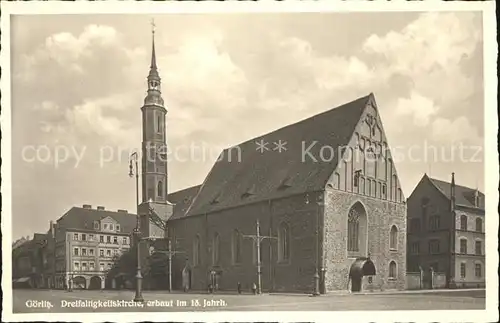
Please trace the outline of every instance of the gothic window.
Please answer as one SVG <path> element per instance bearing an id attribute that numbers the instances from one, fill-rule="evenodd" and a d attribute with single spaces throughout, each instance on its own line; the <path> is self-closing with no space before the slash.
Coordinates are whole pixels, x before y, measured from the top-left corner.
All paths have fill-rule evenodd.
<path id="1" fill-rule="evenodd" d="M 217 233 L 215 233 L 213 238 L 212 255 L 213 263 L 214 265 L 218 265 L 219 263 L 219 255 L 220 241 L 219 234 Z"/>
<path id="2" fill-rule="evenodd" d="M 288 224 L 284 223 L 281 223 L 278 234 L 279 256 L 279 261 L 284 262 L 289 260 L 290 258 L 290 233 Z"/>
<path id="3" fill-rule="evenodd" d="M 395 261 L 391 261 L 389 265 L 389 278 L 394 279 L 397 277 L 397 267 Z"/>
<path id="4" fill-rule="evenodd" d="M 460 230 L 465 231 L 467 231 L 467 216 L 465 215 L 461 215 L 460 220 Z"/>
<path id="5" fill-rule="evenodd" d="M 233 257 L 233 263 L 237 264 L 241 262 L 241 250 L 242 238 L 240 233 L 237 229 L 233 231 L 232 247 Z"/>
<path id="6" fill-rule="evenodd" d="M 359 189 L 360 189 L 359 193 L 361 194 L 365 194 L 365 179 L 362 177 L 360 177 L 359 182 Z"/>
<path id="7" fill-rule="evenodd" d="M 390 232 L 390 249 L 393 250 L 397 250 L 398 240 L 398 231 L 396 226 L 394 225 L 393 225 Z"/>
<path id="8" fill-rule="evenodd" d="M 358 252 L 359 250 L 359 214 L 355 208 L 351 208 L 349 212 L 348 219 L 348 240 L 347 247 L 348 251 Z"/>
<path id="9" fill-rule="evenodd" d="M 395 175 L 392 176 L 391 191 L 391 199 L 392 201 L 396 201 L 397 199 L 396 194 L 397 196 L 397 176 Z"/>
<path id="10" fill-rule="evenodd" d="M 476 218 L 475 223 L 476 227 L 476 231 L 478 232 L 482 232 L 482 219 L 480 218 Z"/>
<path id="11" fill-rule="evenodd" d="M 370 177 L 375 177 L 376 175 L 376 156 L 374 151 L 374 147 L 371 143 L 367 142 L 365 153 L 365 166 L 366 164 L 365 171 L 366 175 Z"/>
<path id="12" fill-rule="evenodd" d="M 161 181 L 159 181 L 157 185 L 157 189 L 158 197 L 163 197 L 163 182 Z"/>
<path id="13" fill-rule="evenodd" d="M 194 266 L 198 266 L 201 262 L 200 260 L 201 252 L 200 254 L 201 248 L 200 238 L 198 234 L 194 239 L 193 250 L 193 264 Z"/>

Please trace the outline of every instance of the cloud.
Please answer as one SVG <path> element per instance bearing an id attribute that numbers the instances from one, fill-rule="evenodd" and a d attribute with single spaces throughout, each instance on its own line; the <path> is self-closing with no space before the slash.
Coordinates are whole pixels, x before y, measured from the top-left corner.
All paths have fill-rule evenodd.
<path id="1" fill-rule="evenodd" d="M 438 113 L 440 109 L 431 99 L 425 97 L 414 91 L 413 90 L 409 98 L 399 98 L 395 111 L 397 115 L 398 114 L 404 117 L 408 116 L 412 117 L 416 126 L 421 127 L 428 126 L 430 118 Z"/>
<path id="2" fill-rule="evenodd" d="M 432 127 L 432 135 L 438 140 L 447 142 L 452 143 L 457 143 L 464 142 L 474 144 L 482 145 L 483 143 L 482 136 L 479 135 L 476 128 L 471 125 L 468 119 L 464 116 L 460 116 L 452 120 L 441 118 L 434 120 Z"/>

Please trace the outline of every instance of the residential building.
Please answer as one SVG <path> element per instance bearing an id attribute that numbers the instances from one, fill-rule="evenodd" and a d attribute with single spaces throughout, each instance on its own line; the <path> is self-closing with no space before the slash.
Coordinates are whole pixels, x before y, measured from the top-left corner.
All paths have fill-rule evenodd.
<path id="1" fill-rule="evenodd" d="M 434 179 L 425 174 L 420 181 L 408 199 L 408 228 L 407 255 L 408 271 L 414 271 L 423 270 L 426 274 L 431 271 L 446 273 L 449 287 L 483 287 L 485 283 L 485 236 L 484 232 L 485 222 L 485 195 L 477 189 L 456 185 L 454 172 L 451 174 L 451 182 Z"/>

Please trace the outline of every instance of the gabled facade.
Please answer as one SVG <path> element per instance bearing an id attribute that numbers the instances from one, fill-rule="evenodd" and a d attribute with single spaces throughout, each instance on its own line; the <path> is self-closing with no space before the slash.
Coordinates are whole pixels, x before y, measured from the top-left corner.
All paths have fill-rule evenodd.
<path id="1" fill-rule="evenodd" d="M 257 261 L 256 244 L 251 236 L 256 234 L 258 220 L 260 234 L 267 236 L 260 245 L 262 289 L 270 291 L 312 291 L 313 277 L 318 271 L 322 292 L 349 288 L 396 289 L 404 288 L 405 266 L 405 250 L 406 206 L 373 95 L 365 97 L 225 150 L 200 187 L 191 189 L 195 195 L 184 212 L 174 208 L 174 215 L 169 222 L 169 235 L 185 253 L 175 258 L 174 281 L 178 288 L 205 289 L 210 282 L 222 289 L 236 289 L 238 281 L 245 289 L 257 282 Z M 350 269 L 356 261 L 372 265 L 371 279 L 350 276 Z M 255 142 L 278 143 L 286 141 L 286 151 L 258 151 Z M 348 157 L 350 151 L 362 157 L 361 159 Z M 353 212 L 358 212 L 357 218 L 349 217 Z M 363 158 L 370 153 L 371 158 Z"/>
<path id="2" fill-rule="evenodd" d="M 452 173 L 451 182 L 431 178 L 425 174 L 412 193 L 408 200 L 408 238 L 407 243 L 408 255 L 407 262 L 410 271 L 417 271 L 421 269 L 425 272 L 432 270 L 446 274 L 448 287 L 473 287 L 484 286 L 485 262 L 485 244 L 484 227 L 485 223 L 484 194 L 474 189 L 455 184 L 455 177 Z"/>

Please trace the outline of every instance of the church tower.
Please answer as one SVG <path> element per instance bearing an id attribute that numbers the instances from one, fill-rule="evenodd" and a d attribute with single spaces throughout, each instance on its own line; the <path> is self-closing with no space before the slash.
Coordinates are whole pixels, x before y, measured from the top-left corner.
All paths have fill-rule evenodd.
<path id="1" fill-rule="evenodd" d="M 173 205 L 167 201 L 168 191 L 167 146 L 166 121 L 167 108 L 165 108 L 164 101 L 161 94 L 161 79 L 159 75 L 156 59 L 155 44 L 155 26 L 153 21 L 152 26 L 152 52 L 150 68 L 147 80 L 147 94 L 144 100 L 144 104 L 141 108 L 142 114 L 142 202 L 139 206 L 140 224 L 140 230 L 143 237 L 165 238 L 166 234 L 166 222 L 173 213 Z"/>
<path id="2" fill-rule="evenodd" d="M 166 203 L 167 199 L 167 184 L 168 176 L 166 156 L 167 156 L 166 131 L 166 115 L 167 111 L 164 105 L 164 101 L 161 95 L 161 79 L 158 72 L 155 50 L 155 32 L 153 23 L 152 40 L 152 52 L 150 69 L 147 79 L 147 95 L 144 100 L 144 104 L 141 108 L 142 114 L 142 181 L 142 202 L 152 201 L 156 203 Z"/>

